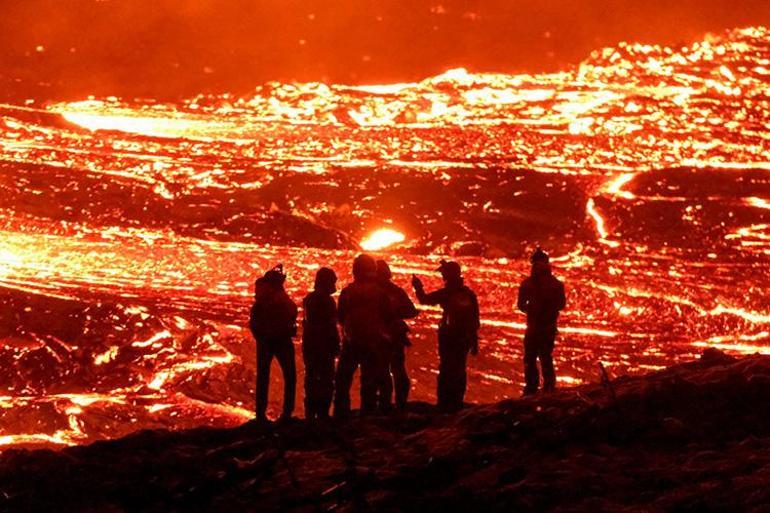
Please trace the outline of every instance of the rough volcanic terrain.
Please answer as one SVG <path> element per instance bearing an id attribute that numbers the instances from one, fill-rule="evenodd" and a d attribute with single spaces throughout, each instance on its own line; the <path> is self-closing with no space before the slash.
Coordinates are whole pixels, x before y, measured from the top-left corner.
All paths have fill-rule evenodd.
<path id="1" fill-rule="evenodd" d="M 606 384 L 583 385 L 545 396 L 470 407 L 455 415 L 439 415 L 428 404 L 414 403 L 407 414 L 314 424 L 298 421 L 276 426 L 260 426 L 250 423 L 234 429 L 198 429 L 178 432 L 144 431 L 122 439 L 53 451 L 8 450 L 0 456 L 0 510 L 5 511 L 464 511 L 583 511 L 716 512 L 766 511 L 770 502 L 770 357 L 760 356 L 733 358 L 711 349 L 698 360 L 639 377 L 623 377 Z"/>

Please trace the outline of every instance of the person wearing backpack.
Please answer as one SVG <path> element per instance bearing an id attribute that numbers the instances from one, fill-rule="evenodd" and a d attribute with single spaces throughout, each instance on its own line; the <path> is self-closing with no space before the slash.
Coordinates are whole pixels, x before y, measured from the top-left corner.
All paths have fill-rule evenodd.
<path id="1" fill-rule="evenodd" d="M 350 412 L 350 390 L 355 372 L 360 366 L 361 372 L 361 414 L 373 413 L 382 402 L 378 394 L 382 393 L 382 384 L 387 377 L 388 361 L 387 323 L 391 318 L 389 298 L 377 281 L 376 262 L 370 255 L 362 254 L 355 258 L 352 269 L 353 281 L 342 290 L 339 299 L 338 316 L 343 332 L 343 342 L 335 379 L 334 416 L 338 418 L 346 418 Z"/>
<path id="2" fill-rule="evenodd" d="M 412 284 L 418 300 L 422 305 L 440 305 L 443 311 L 438 330 L 439 372 L 437 383 L 438 409 L 447 412 L 457 411 L 462 408 L 467 383 L 466 372 L 467 356 L 469 352 L 474 355 L 478 354 L 478 332 L 480 325 L 479 310 L 476 295 L 463 282 L 460 265 L 456 262 L 442 260 L 438 269 L 444 282 L 444 287 L 427 294 L 420 279 L 412 276 Z"/>
<path id="3" fill-rule="evenodd" d="M 315 279 L 314 290 L 303 299 L 304 314 L 302 340 L 303 359 L 305 367 L 305 419 L 321 419 L 328 418 L 334 390 L 335 357 L 340 353 L 340 339 L 337 324 L 337 307 L 332 295 L 336 290 L 337 277 L 332 269 L 323 267 L 318 270 Z"/>
<path id="4" fill-rule="evenodd" d="M 294 409 L 296 385 L 296 374 L 295 353 L 292 339 L 296 334 L 297 307 L 283 288 L 286 277 L 281 263 L 255 282 L 255 300 L 250 312 L 249 327 L 256 341 L 257 351 L 256 416 L 259 422 L 267 422 L 266 414 L 270 379 L 270 368 L 273 358 L 276 358 L 281 368 L 284 380 L 284 391 L 282 420 L 290 419 Z"/>
<path id="5" fill-rule="evenodd" d="M 558 313 L 566 307 L 566 297 L 563 283 L 553 276 L 549 262 L 549 256 L 538 247 L 531 257 L 531 275 L 520 284 L 517 302 L 518 309 L 527 314 L 527 323 L 524 339 L 525 387 L 522 395 L 532 395 L 538 391 L 540 378 L 536 364 L 539 358 L 543 379 L 543 390 L 547 392 L 555 389 L 556 379 L 552 356 L 557 332 Z"/>

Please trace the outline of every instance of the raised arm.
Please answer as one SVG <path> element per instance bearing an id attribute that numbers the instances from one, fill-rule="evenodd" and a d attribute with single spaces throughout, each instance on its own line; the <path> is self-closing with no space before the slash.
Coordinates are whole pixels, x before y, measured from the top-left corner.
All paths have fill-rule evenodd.
<path id="1" fill-rule="evenodd" d="M 436 305 L 446 302 L 446 289 L 440 289 L 427 294 L 424 290 L 424 286 L 421 280 L 417 277 L 413 275 L 412 279 L 412 283 L 418 302 L 424 305 Z"/>
<path id="2" fill-rule="evenodd" d="M 438 305 L 444 302 L 446 295 L 444 289 L 437 290 L 430 293 L 426 293 L 422 288 L 416 289 L 415 288 L 415 293 L 420 304 L 427 305 Z"/>

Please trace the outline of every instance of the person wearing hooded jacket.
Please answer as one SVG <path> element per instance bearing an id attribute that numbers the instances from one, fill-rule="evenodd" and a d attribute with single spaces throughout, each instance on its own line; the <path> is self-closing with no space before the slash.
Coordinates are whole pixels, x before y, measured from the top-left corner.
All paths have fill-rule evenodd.
<path id="1" fill-rule="evenodd" d="M 391 316 L 389 299 L 377 281 L 375 260 L 370 255 L 362 254 L 355 258 L 353 265 L 353 281 L 342 290 L 339 299 L 338 318 L 343 330 L 343 343 L 335 377 L 334 416 L 340 418 L 346 418 L 350 412 L 350 390 L 355 372 L 361 366 L 361 414 L 373 413 L 382 401 L 378 396 L 382 389 L 381 384 L 387 377 L 387 324 Z"/>
<path id="2" fill-rule="evenodd" d="M 392 273 L 387 263 L 383 260 L 377 260 L 377 274 L 380 285 L 389 297 L 393 318 L 388 322 L 389 355 L 388 359 L 389 371 L 383 384 L 381 398 L 384 402 L 379 407 L 384 410 L 390 409 L 393 394 L 395 390 L 395 404 L 398 409 L 405 409 L 411 385 L 407 371 L 405 359 L 406 348 L 412 345 L 408 336 L 410 330 L 405 321 L 417 316 L 418 312 L 405 290 L 392 281 Z"/>
<path id="3" fill-rule="evenodd" d="M 542 374 L 543 390 L 547 392 L 555 389 L 556 379 L 552 356 L 557 332 L 558 313 L 566 307 L 566 297 L 563 283 L 553 276 L 549 262 L 549 256 L 538 247 L 531 257 L 531 275 L 521 282 L 517 303 L 518 309 L 525 313 L 527 318 L 524 344 L 525 387 L 523 393 L 529 395 L 536 393 L 541 383 L 537 365 L 539 359 Z"/>
<path id="4" fill-rule="evenodd" d="M 437 380 L 437 400 L 439 409 L 448 412 L 456 411 L 462 408 L 467 384 L 466 369 L 468 352 L 474 355 L 478 354 L 478 331 L 480 327 L 480 319 L 477 298 L 471 289 L 464 284 L 460 265 L 456 262 L 442 260 L 438 270 L 442 276 L 444 287 L 427 294 L 420 279 L 413 275 L 412 282 L 419 303 L 426 305 L 440 305 L 442 309 L 442 317 L 438 328 L 439 372 Z"/>
<path id="5" fill-rule="evenodd" d="M 284 390 L 282 420 L 290 419 L 294 410 L 296 387 L 296 374 L 295 353 L 292 339 L 296 334 L 297 307 L 285 291 L 284 286 L 286 276 L 283 272 L 282 265 L 278 265 L 255 282 L 255 300 L 250 313 L 249 326 L 257 345 L 256 417 L 259 422 L 267 421 L 266 413 L 270 380 L 270 368 L 273 358 L 277 359 L 284 378 Z"/>
<path id="6" fill-rule="evenodd" d="M 303 300 L 303 308 L 304 312 L 302 342 L 303 358 L 305 369 L 304 387 L 305 391 L 305 418 L 310 419 L 322 419 L 328 417 L 334 391 L 335 357 L 340 353 L 340 339 L 337 324 L 337 307 L 332 295 L 336 290 L 337 277 L 332 269 L 322 267 L 316 274 L 314 288 Z"/>

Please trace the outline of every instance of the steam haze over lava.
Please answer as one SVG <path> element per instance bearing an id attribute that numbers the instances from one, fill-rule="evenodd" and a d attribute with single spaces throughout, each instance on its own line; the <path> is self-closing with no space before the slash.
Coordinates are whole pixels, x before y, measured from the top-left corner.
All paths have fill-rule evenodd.
<path id="1" fill-rule="evenodd" d="M 593 51 L 625 41 L 677 46 L 726 29 L 770 24 L 770 10 L 765 0 L 650 0 L 643 2 L 627 0 L 503 0 L 422 2 L 355 0 L 322 1 L 248 0 L 131 0 L 30 0 L 0 4 L 0 73 L 4 94 L 78 99 L 87 95 L 162 98 L 186 97 L 203 92 L 247 94 L 266 81 L 320 81 L 328 83 L 362 84 L 416 81 L 460 66 L 474 72 L 502 72 L 506 73 L 556 71 L 578 63 Z"/>

